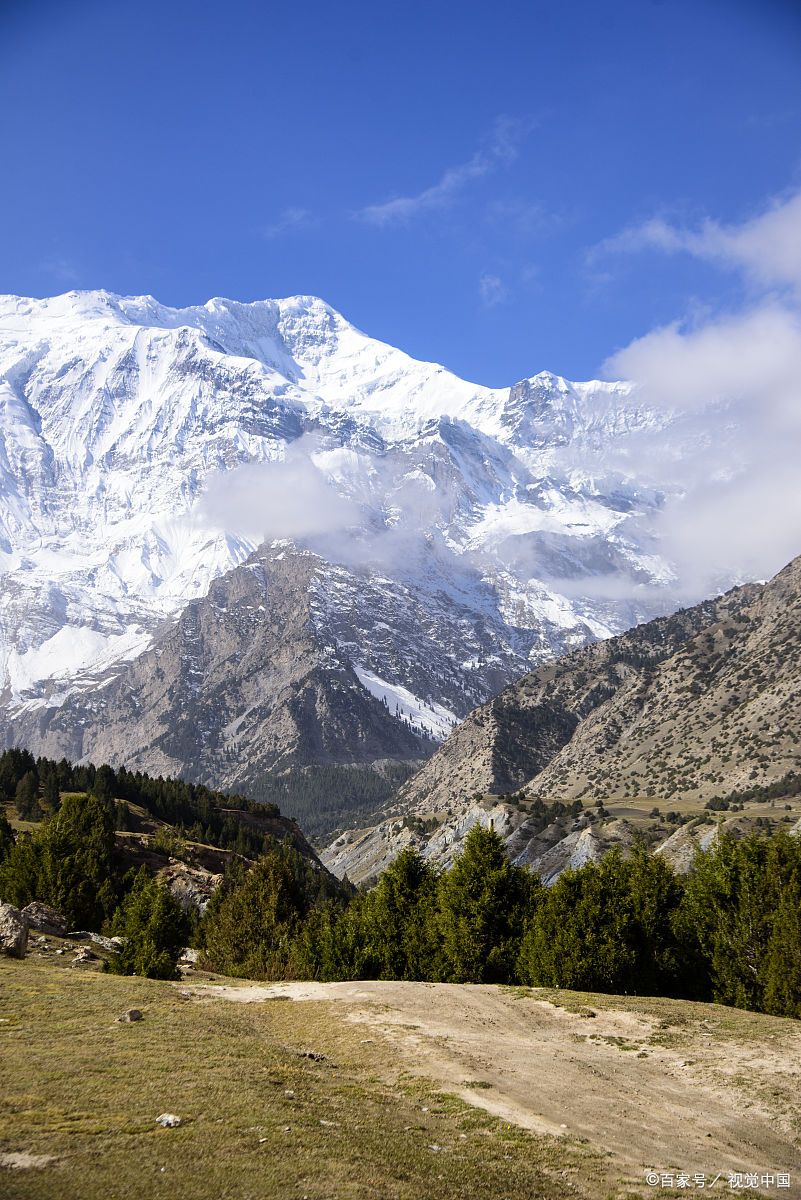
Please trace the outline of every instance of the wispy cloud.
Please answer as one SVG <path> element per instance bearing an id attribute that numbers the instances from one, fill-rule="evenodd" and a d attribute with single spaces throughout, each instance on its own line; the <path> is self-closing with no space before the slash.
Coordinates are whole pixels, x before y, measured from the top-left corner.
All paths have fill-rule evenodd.
<path id="1" fill-rule="evenodd" d="M 534 121 L 500 116 L 496 121 L 491 134 L 484 145 L 466 162 L 447 169 L 438 181 L 415 195 L 396 197 L 379 204 L 369 205 L 354 214 L 356 218 L 380 227 L 406 223 L 421 214 L 449 207 L 470 184 L 515 161 L 518 156 L 521 142 L 534 126 Z"/>
<path id="2" fill-rule="evenodd" d="M 307 209 L 300 207 L 288 207 L 280 215 L 275 222 L 263 228 L 262 233 L 265 238 L 271 239 L 312 226 L 315 222 L 313 216 Z"/>
<path id="3" fill-rule="evenodd" d="M 595 262 L 604 254 L 637 252 L 646 249 L 655 249 L 668 253 L 686 253 L 703 260 L 744 271 L 752 281 L 762 285 L 788 287 L 801 291 L 801 191 L 774 201 L 759 215 L 743 223 L 726 225 L 707 218 L 695 229 L 678 226 L 658 216 L 628 228 L 601 243 L 590 252 L 590 261 Z"/>
<path id="4" fill-rule="evenodd" d="M 502 279 L 494 274 L 483 274 L 479 282 L 479 292 L 483 305 L 489 308 L 498 306 L 508 300 L 508 290 Z"/>

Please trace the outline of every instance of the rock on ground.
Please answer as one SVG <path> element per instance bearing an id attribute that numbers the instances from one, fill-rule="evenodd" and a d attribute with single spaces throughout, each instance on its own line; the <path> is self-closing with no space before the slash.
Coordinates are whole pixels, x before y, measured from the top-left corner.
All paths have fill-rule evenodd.
<path id="1" fill-rule="evenodd" d="M 53 907 L 38 901 L 33 901 L 22 910 L 22 914 L 27 920 L 30 928 L 38 932 L 52 936 L 65 937 L 67 930 L 67 922 L 65 917 Z"/>
<path id="2" fill-rule="evenodd" d="M 27 946 L 28 936 L 28 923 L 21 911 L 9 903 L 0 902 L 0 952 L 12 957 L 24 958 Z"/>

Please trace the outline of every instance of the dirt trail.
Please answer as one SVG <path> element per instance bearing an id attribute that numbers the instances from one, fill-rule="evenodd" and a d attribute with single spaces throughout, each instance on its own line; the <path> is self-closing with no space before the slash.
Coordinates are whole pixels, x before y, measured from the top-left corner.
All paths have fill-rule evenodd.
<path id="1" fill-rule="evenodd" d="M 729 1190 L 727 1172 L 790 1173 L 790 1188 L 765 1187 L 766 1195 L 801 1198 L 801 1150 L 798 1097 L 801 1092 L 801 1026 L 741 1013 L 743 1037 L 723 1028 L 730 1010 L 671 1001 L 632 1002 L 630 1011 L 592 1001 L 592 1007 L 569 1012 L 532 992 L 486 986 L 385 982 L 225 986 L 184 985 L 180 990 L 191 997 L 246 1003 L 285 997 L 297 1001 L 327 1001 L 347 1020 L 363 1024 L 395 1045 L 406 1070 L 414 1071 L 489 1112 L 538 1133 L 585 1140 L 608 1160 L 610 1174 L 656 1195 L 661 1190 L 643 1185 L 646 1171 L 703 1173 L 708 1181 L 723 1172 L 715 1191 Z"/>

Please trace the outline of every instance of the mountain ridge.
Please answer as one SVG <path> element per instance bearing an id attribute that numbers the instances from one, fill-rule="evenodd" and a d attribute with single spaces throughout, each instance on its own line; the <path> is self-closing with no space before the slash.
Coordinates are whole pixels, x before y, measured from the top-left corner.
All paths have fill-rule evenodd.
<path id="1" fill-rule="evenodd" d="M 0 740 L 51 747 L 57 734 L 74 755 L 119 761 L 151 751 L 143 767 L 206 771 L 196 736 L 187 741 L 187 756 L 163 762 L 146 720 L 181 726 L 191 693 L 181 682 L 171 714 L 142 663 L 156 671 L 152 650 L 200 605 L 211 614 L 215 584 L 259 556 L 316 554 L 322 566 L 294 599 L 354 676 L 348 686 L 364 714 L 380 703 L 381 745 L 370 761 L 411 761 L 404 721 L 423 722 L 428 739 L 442 739 L 456 720 L 537 663 L 676 607 L 684 586 L 663 557 L 652 527 L 674 483 L 636 466 L 642 438 L 660 437 L 663 449 L 679 454 L 692 428 L 674 414 L 648 410 L 626 383 L 573 383 L 545 372 L 501 390 L 479 386 L 364 335 L 322 300 L 306 297 L 246 304 L 222 299 L 174 310 L 153 299 L 73 292 L 50 300 L 0 298 Z M 113 713 L 114 744 L 93 717 L 114 695 L 127 712 L 132 677 L 154 708 L 134 735 Z M 315 693 L 324 708 L 334 701 L 338 667 L 332 666 Z M 355 735 L 346 748 L 352 765 L 367 759 Z M 216 651 L 210 644 L 198 670 L 215 672 Z M 247 706 L 226 700 L 233 721 Z M 283 719 L 294 729 L 288 692 Z"/>
<path id="2" fill-rule="evenodd" d="M 699 605 L 650 622 L 541 666 L 471 713 L 395 797 L 380 823 L 371 829 L 343 834 L 323 855 L 329 866 L 357 880 L 374 874 L 407 844 L 415 844 L 435 862 L 448 862 L 471 824 L 493 822 L 503 835 L 515 860 L 548 869 L 549 856 L 563 870 L 580 835 L 591 857 L 598 853 L 597 828 L 588 828 L 588 817 L 564 824 L 543 842 L 542 807 L 558 803 L 573 812 L 575 804 L 645 808 L 693 801 L 699 811 L 705 802 L 794 776 L 801 765 L 801 575 L 801 555 L 764 585 L 745 585 Z M 633 829 L 613 820 L 607 840 L 630 843 Z M 565 845 L 555 856 L 552 850 L 561 838 Z"/>

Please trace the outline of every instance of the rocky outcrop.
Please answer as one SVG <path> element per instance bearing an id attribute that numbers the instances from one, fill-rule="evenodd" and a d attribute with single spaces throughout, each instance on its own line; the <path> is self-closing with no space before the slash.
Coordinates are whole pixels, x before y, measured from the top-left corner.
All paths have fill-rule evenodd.
<path id="1" fill-rule="evenodd" d="M 17 958 L 24 958 L 28 940 L 28 923 L 20 910 L 10 904 L 0 901 L 0 953 Z"/>
<path id="2" fill-rule="evenodd" d="M 159 871 L 157 877 L 163 881 L 174 898 L 185 912 L 193 912 L 199 915 L 203 914 L 214 892 L 223 880 L 223 874 L 210 872 L 201 867 L 194 866 L 172 859 L 169 863 Z"/>
<path id="3" fill-rule="evenodd" d="M 67 932 L 67 922 L 65 917 L 54 908 L 42 902 L 33 901 L 22 910 L 22 914 L 31 929 L 43 934 L 56 937 L 65 937 Z"/>

